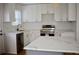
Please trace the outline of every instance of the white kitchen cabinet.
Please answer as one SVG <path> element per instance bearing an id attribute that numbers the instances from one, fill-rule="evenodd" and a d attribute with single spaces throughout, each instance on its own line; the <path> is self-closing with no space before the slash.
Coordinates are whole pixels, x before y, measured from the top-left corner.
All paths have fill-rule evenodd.
<path id="1" fill-rule="evenodd" d="M 23 38 L 23 33 L 21 32 L 9 32 L 11 33 L 6 33 L 5 36 L 6 40 L 5 38 L 5 51 L 6 53 L 17 54 L 22 48 L 23 50 L 24 45 Z"/>
<path id="2" fill-rule="evenodd" d="M 79 44 L 79 4 L 77 4 L 77 17 L 76 28 L 76 39 L 78 40 L 76 40 Z"/>
<path id="3" fill-rule="evenodd" d="M 14 4 L 6 3 L 8 4 L 4 4 L 4 22 L 10 22 L 15 21 L 15 17 L 14 19 L 15 15 L 14 17 L 15 8 L 15 4 Z"/>
<path id="4" fill-rule="evenodd" d="M 30 43 L 29 36 L 29 31 L 26 31 L 25 29 L 24 34 L 24 46 L 25 46 Z"/>
<path id="5" fill-rule="evenodd" d="M 10 8 L 9 4 L 5 4 L 4 9 L 4 22 L 10 22 L 10 11 L 9 13 Z"/>
<path id="6" fill-rule="evenodd" d="M 16 4 L 6 3 L 8 4 L 4 4 L 4 22 L 11 22 L 13 24 L 11 25 L 16 25 L 21 24 L 21 8 L 20 4 Z"/>
<path id="7" fill-rule="evenodd" d="M 54 12 L 54 4 L 50 3 L 51 4 L 48 4 L 47 8 L 49 9 L 47 9 L 49 14 L 53 14 Z"/>
<path id="8" fill-rule="evenodd" d="M 76 21 L 76 17 L 77 9 L 76 11 L 77 8 L 75 3 L 69 3 L 68 6 L 68 21 Z"/>
<path id="9" fill-rule="evenodd" d="M 47 14 L 47 4 L 41 4 L 41 14 Z"/>
<path id="10" fill-rule="evenodd" d="M 35 5 L 24 5 L 22 9 L 22 18 L 23 22 L 40 22 L 41 20 L 41 14 L 40 9 L 41 11 L 40 6 L 41 5 L 37 5 L 33 4 Z"/>
<path id="11" fill-rule="evenodd" d="M 64 3 L 60 4 L 56 3 L 58 4 L 54 4 L 55 8 L 54 6 L 55 10 L 55 20 L 58 21 L 76 21 L 76 4 L 74 3 L 68 3 L 70 4 Z"/>
<path id="12" fill-rule="evenodd" d="M 6 53 L 8 53 L 17 54 L 17 47 L 16 38 L 16 34 L 14 33 L 6 33 L 5 38 L 6 38 L 5 41 L 5 49 Z"/>
<path id="13" fill-rule="evenodd" d="M 4 49 L 4 36 L 2 35 L 0 35 L 0 55 L 2 52 L 3 54 L 5 50 Z M 0 32 L 0 34 L 1 34 L 1 33 Z"/>
<path id="14" fill-rule="evenodd" d="M 61 12 L 61 20 L 63 21 L 67 21 L 68 19 L 68 9 L 67 11 L 68 7 L 67 9 L 68 6 L 65 2 L 64 4 L 60 4 L 62 5 L 61 8 L 62 9 Z"/>
<path id="15" fill-rule="evenodd" d="M 29 43 L 33 41 L 40 36 L 40 31 L 38 30 L 25 30 L 24 33 L 24 46 L 28 45 Z"/>
<path id="16" fill-rule="evenodd" d="M 54 13 L 54 7 L 53 9 L 54 6 L 53 5 L 55 4 L 49 3 L 45 4 L 41 4 L 41 14 L 49 14 L 47 13 L 51 14 Z"/>
<path id="17" fill-rule="evenodd" d="M 0 4 L 0 54 L 4 53 L 5 49 L 4 51 L 4 38 L 3 31 L 4 33 L 3 26 L 3 4 Z"/>
<path id="18" fill-rule="evenodd" d="M 55 11 L 54 9 L 55 13 L 55 20 L 58 21 L 67 21 L 67 4 L 61 3 L 63 4 L 57 4 L 59 3 L 55 4 L 54 3 L 54 7 Z"/>
<path id="19" fill-rule="evenodd" d="M 20 4 L 15 4 L 14 13 L 14 19 L 16 20 L 12 21 L 12 25 L 17 25 L 22 23 L 22 9 Z"/>

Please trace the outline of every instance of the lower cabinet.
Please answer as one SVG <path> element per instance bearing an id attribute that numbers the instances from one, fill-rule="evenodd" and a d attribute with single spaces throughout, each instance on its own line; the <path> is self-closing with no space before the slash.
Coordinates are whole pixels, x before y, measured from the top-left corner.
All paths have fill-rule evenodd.
<path id="1" fill-rule="evenodd" d="M 5 37 L 6 35 L 5 43 L 5 47 L 6 51 L 5 49 L 6 53 L 16 54 L 20 52 L 19 51 L 23 49 L 24 45 L 23 40 L 23 33 L 6 33 Z"/>
<path id="2" fill-rule="evenodd" d="M 76 28 L 76 37 L 78 44 L 79 42 L 79 4 L 77 4 L 77 17 Z"/>
<path id="3" fill-rule="evenodd" d="M 4 47 L 4 38 L 3 34 L 0 33 L 0 54 L 1 54 L 5 52 Z"/>

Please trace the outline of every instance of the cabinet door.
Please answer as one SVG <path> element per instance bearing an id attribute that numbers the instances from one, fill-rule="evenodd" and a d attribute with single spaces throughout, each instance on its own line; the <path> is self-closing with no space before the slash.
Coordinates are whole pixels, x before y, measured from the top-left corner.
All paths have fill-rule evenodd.
<path id="1" fill-rule="evenodd" d="M 17 53 L 17 49 L 16 38 L 16 34 L 14 33 L 6 33 L 6 37 L 5 44 L 6 53 L 18 54 Z"/>
<path id="2" fill-rule="evenodd" d="M 34 8 L 33 11 L 33 16 L 34 14 L 33 19 L 35 19 L 35 22 L 40 22 L 41 20 L 41 10 L 40 5 L 36 5 L 32 8 Z"/>
<path id="3" fill-rule="evenodd" d="M 10 9 L 10 5 L 9 4 L 5 4 L 4 7 L 4 22 L 10 22 L 10 15 L 9 11 Z"/>
<path id="4" fill-rule="evenodd" d="M 4 41 L 3 28 L 3 4 L 0 4 L 0 54 L 4 52 Z"/>
<path id="5" fill-rule="evenodd" d="M 54 13 L 54 4 L 50 3 L 48 4 L 47 5 L 47 12 L 50 14 Z"/>
<path id="6" fill-rule="evenodd" d="M 4 42 L 3 33 L 1 36 L 1 32 L 0 35 L 0 54 L 4 52 Z"/>
<path id="7" fill-rule="evenodd" d="M 41 4 L 41 14 L 47 14 L 47 5 L 49 4 Z"/>
<path id="8" fill-rule="evenodd" d="M 28 6 L 23 6 L 22 11 L 23 12 L 22 16 L 23 22 L 32 22 L 41 21 L 41 17 L 40 13 L 41 15 L 40 9 L 41 11 L 40 6 L 41 5 L 26 5 Z"/>
<path id="9" fill-rule="evenodd" d="M 61 4 L 54 4 L 55 14 L 55 20 L 57 21 L 61 21 Z"/>
<path id="10" fill-rule="evenodd" d="M 13 4 L 9 3 L 8 5 L 8 3 L 4 5 L 4 22 L 10 22 L 15 21 L 14 15 L 15 5 L 16 4 Z"/>
<path id="11" fill-rule="evenodd" d="M 79 2 L 77 5 L 77 18 L 76 29 L 76 35 L 77 39 L 76 37 L 78 44 L 79 42 Z"/>
<path id="12" fill-rule="evenodd" d="M 46 4 L 41 4 L 41 14 L 53 13 L 54 13 L 54 8 L 52 7 L 54 7 L 52 3 L 48 3 Z"/>
<path id="13" fill-rule="evenodd" d="M 68 19 L 68 4 L 66 3 L 62 3 L 61 6 L 61 21 L 67 21 Z"/>
<path id="14" fill-rule="evenodd" d="M 76 21 L 76 4 L 74 3 L 69 3 L 68 6 L 68 17 L 69 15 L 68 20 L 69 21 Z"/>
<path id="15" fill-rule="evenodd" d="M 16 21 L 15 16 L 15 4 L 13 3 L 14 4 L 9 4 L 10 6 L 10 11 L 9 9 L 10 15 L 10 21 L 12 22 Z"/>
<path id="16" fill-rule="evenodd" d="M 67 4 L 54 4 L 55 12 L 55 20 L 58 21 L 67 21 Z"/>
<path id="17" fill-rule="evenodd" d="M 17 25 L 22 23 L 22 16 L 21 5 L 15 4 L 14 11 L 13 10 L 14 14 L 14 19 L 16 20 L 12 21 L 12 25 Z"/>

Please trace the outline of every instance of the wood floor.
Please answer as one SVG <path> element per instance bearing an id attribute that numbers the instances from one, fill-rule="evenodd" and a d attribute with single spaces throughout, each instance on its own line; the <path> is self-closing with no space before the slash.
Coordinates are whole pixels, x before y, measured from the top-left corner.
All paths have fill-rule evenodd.
<path id="1" fill-rule="evenodd" d="M 26 55 L 26 51 L 24 50 L 22 50 L 16 54 L 7 53 L 3 53 L 0 55 Z"/>
<path id="2" fill-rule="evenodd" d="M 64 53 L 64 55 L 79 55 L 79 53 Z"/>
<path id="3" fill-rule="evenodd" d="M 0 55 L 27 55 L 26 52 L 26 50 L 22 50 L 16 54 L 4 53 Z M 79 55 L 79 53 L 65 53 L 62 55 Z"/>
<path id="4" fill-rule="evenodd" d="M 26 55 L 26 50 L 22 50 L 16 55 Z"/>
<path id="5" fill-rule="evenodd" d="M 19 52 L 18 55 L 27 55 L 26 52 L 26 50 L 23 50 Z M 65 53 L 62 55 L 79 55 L 79 53 Z"/>

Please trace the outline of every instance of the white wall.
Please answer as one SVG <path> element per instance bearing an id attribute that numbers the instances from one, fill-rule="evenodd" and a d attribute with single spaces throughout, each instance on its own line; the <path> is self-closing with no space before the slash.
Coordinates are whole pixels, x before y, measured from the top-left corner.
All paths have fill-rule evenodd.
<path id="1" fill-rule="evenodd" d="M 75 31 L 76 23 L 77 22 L 56 22 L 56 29 L 59 30 L 64 30 Z"/>

